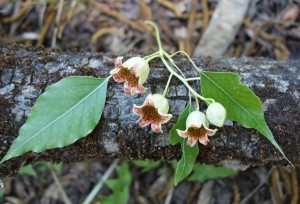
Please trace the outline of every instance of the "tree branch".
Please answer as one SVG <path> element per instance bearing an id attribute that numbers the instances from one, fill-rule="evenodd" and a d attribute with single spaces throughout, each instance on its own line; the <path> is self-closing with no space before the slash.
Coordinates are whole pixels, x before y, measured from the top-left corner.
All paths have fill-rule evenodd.
<path id="1" fill-rule="evenodd" d="M 67 147 L 48 150 L 42 153 L 28 153 L 24 155 L 7 161 L 0 165 L 0 177 L 15 174 L 23 162 L 32 163 L 36 161 L 75 162 L 90 158 L 112 159 L 116 158 L 135 159 L 163 159 L 168 160 L 179 159 L 182 153 L 179 145 L 171 146 L 168 141 L 168 132 L 177 120 L 177 117 L 187 104 L 188 98 L 187 89 L 177 80 L 172 80 L 167 96 L 170 103 L 170 111 L 174 116 L 170 123 L 163 126 L 164 134 L 153 133 L 149 127 L 141 128 L 136 124 L 138 117 L 131 112 L 133 104 L 141 105 L 148 93 L 162 93 L 169 74 L 159 59 L 150 63 L 151 68 L 149 81 L 145 84 L 149 91 L 145 94 L 132 97 L 125 94 L 123 90 L 123 85 L 110 81 L 108 89 L 106 105 L 101 119 L 95 130 L 88 136 Z M 38 48 L 27 48 L 17 45 L 0 44 L 0 149 L 0 158 L 3 157 L 18 134 L 18 130 L 24 124 L 32 106 L 39 95 L 50 85 L 65 77 L 73 75 L 86 75 L 105 78 L 114 67 L 115 54 L 103 53 L 65 52 Z M 259 58 L 225 59 L 213 59 L 208 57 L 194 59 L 197 66 L 210 71 L 231 71 L 240 74 L 244 82 L 262 99 L 265 110 L 265 117 L 276 139 L 289 159 L 296 165 L 300 165 L 299 115 L 299 99 L 300 95 L 299 86 L 299 71 L 300 61 L 294 61 L 280 62 L 272 60 Z M 269 141 L 255 130 L 245 128 L 233 122 L 228 122 L 211 140 L 208 146 L 201 145 L 198 161 L 211 164 L 245 168 L 249 166 L 276 163 L 287 164 L 278 151 L 273 147 Z M 198 74 L 191 66 L 186 58 L 180 57 L 174 59 L 187 77 L 194 77 Z M 126 58 L 134 55 L 125 55 Z M 193 86 L 198 87 L 197 83 Z"/>

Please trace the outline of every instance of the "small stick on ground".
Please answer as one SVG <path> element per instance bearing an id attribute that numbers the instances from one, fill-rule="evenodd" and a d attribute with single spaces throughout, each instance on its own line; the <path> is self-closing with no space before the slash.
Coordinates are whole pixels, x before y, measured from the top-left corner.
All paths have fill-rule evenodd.
<path id="1" fill-rule="evenodd" d="M 191 40 L 192 34 L 194 30 L 194 25 L 195 17 L 197 10 L 198 4 L 198 0 L 193 0 L 190 15 L 190 19 L 189 17 L 188 23 L 187 30 L 188 28 L 186 39 L 186 46 L 185 46 L 187 54 L 190 55 L 192 54 L 194 46 L 192 46 L 192 44 Z"/>
<path id="2" fill-rule="evenodd" d="M 23 5 L 23 6 L 16 15 L 3 18 L 2 21 L 5 23 L 11 23 L 16 21 L 22 18 L 30 9 L 32 5 L 32 1 L 31 3 L 32 0 L 27 0 Z"/>
<path id="3" fill-rule="evenodd" d="M 116 167 L 119 162 L 119 159 L 117 159 L 113 161 L 113 162 L 106 171 L 100 179 L 96 186 L 93 189 L 86 198 L 83 203 L 84 204 L 88 204 L 92 202 L 95 197 L 102 187 L 104 183 L 110 176 Z"/>
<path id="4" fill-rule="evenodd" d="M 98 39 L 100 39 L 102 36 L 116 32 L 116 28 L 114 27 L 110 27 L 112 28 L 102 28 L 100 29 L 92 35 L 92 43 L 95 44 L 97 43 Z"/>
<path id="5" fill-rule="evenodd" d="M 72 203 L 69 199 L 60 182 L 56 174 L 56 173 L 53 168 L 51 164 L 49 163 L 48 162 L 48 167 L 53 178 L 55 183 L 57 186 L 62 195 L 64 202 L 64 203 L 68 204 L 72 204 Z"/>
<path id="6" fill-rule="evenodd" d="M 112 17 L 116 18 L 120 21 L 127 24 L 134 29 L 140 31 L 140 32 L 144 32 L 145 31 L 145 27 L 143 23 L 139 21 L 133 21 L 127 18 L 118 12 L 110 9 L 108 9 L 103 5 L 95 0 L 91 1 L 91 3 L 99 9 L 102 13 Z"/>
<path id="7" fill-rule="evenodd" d="M 237 183 L 236 182 L 235 180 L 234 183 L 233 187 L 234 193 L 233 204 L 239 204 L 240 202 L 240 196 L 239 187 Z"/>
<path id="8" fill-rule="evenodd" d="M 207 0 L 202 0 L 201 3 L 202 3 L 203 13 L 203 24 L 202 31 L 203 33 L 206 29 L 208 25 L 209 21 L 209 15 L 210 17 L 209 12 L 209 10 Z"/>
<path id="9" fill-rule="evenodd" d="M 50 6 L 49 9 L 48 8 L 50 14 L 49 15 L 46 20 L 46 22 L 42 29 L 41 30 L 39 34 L 39 39 L 37 43 L 37 46 L 42 46 L 48 32 L 50 27 L 52 24 L 56 14 L 55 8 L 52 6 Z"/>
<path id="10" fill-rule="evenodd" d="M 292 188 L 292 199 L 291 204 L 297 204 L 299 199 L 299 192 L 298 183 L 297 172 L 295 168 L 290 167 L 291 172 Z"/>
<path id="11" fill-rule="evenodd" d="M 271 181 L 271 197 L 273 201 L 273 203 L 282 203 L 282 199 L 279 188 L 280 185 L 279 180 L 279 175 L 276 167 L 274 167 L 272 168 Z"/>
<path id="12" fill-rule="evenodd" d="M 259 185 L 250 193 L 240 202 L 240 204 L 244 204 L 248 202 L 248 200 L 250 200 L 253 195 L 266 183 L 270 176 L 272 172 L 272 169 L 270 169 L 265 178 L 266 179 L 261 180 Z"/>
<path id="13" fill-rule="evenodd" d="M 51 45 L 52 48 L 56 47 L 56 42 L 57 36 L 59 25 L 60 20 L 62 12 L 64 1 L 65 0 L 59 0 L 59 2 L 57 6 L 57 10 L 55 20 L 55 26 L 53 32 L 52 38 Z"/>
<path id="14" fill-rule="evenodd" d="M 279 167 L 278 165 L 278 168 L 280 175 L 282 178 L 287 194 L 290 196 L 292 195 L 291 182 L 289 175 L 286 171 L 286 168 L 280 165 Z"/>
<path id="15" fill-rule="evenodd" d="M 202 182 L 196 182 L 193 186 L 187 197 L 186 201 L 185 199 L 185 204 L 189 204 L 193 202 L 192 201 L 194 198 L 197 192 L 201 189 L 202 185 Z"/>

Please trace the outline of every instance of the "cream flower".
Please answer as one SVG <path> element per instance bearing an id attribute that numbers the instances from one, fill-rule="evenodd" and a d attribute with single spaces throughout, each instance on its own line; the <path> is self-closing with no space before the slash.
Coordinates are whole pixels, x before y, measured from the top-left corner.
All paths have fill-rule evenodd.
<path id="1" fill-rule="evenodd" d="M 192 147 L 196 144 L 196 143 L 198 139 L 201 144 L 207 145 L 209 141 L 208 136 L 212 136 L 216 133 L 217 129 L 212 130 L 208 128 L 209 124 L 205 114 L 199 111 L 194 111 L 189 114 L 189 115 L 186 121 L 186 129 L 185 131 L 177 130 L 178 135 L 184 138 L 188 138 L 187 144 Z"/>
<path id="2" fill-rule="evenodd" d="M 171 114 L 167 114 L 169 109 L 169 104 L 166 98 L 163 96 L 159 94 L 149 94 L 145 100 L 142 106 L 138 106 L 134 104 L 133 110 L 133 114 L 134 113 L 141 116 L 138 121 L 138 124 L 142 127 L 144 127 L 150 124 L 153 131 L 157 133 L 162 132 L 163 132 L 161 128 L 161 124 L 167 123 L 171 118 L 172 116 Z"/>
<path id="3" fill-rule="evenodd" d="M 147 90 L 142 84 L 147 80 L 149 72 L 149 67 L 148 63 L 145 59 L 138 57 L 134 57 L 129 59 L 123 63 L 122 62 L 123 57 L 117 57 L 115 61 L 115 64 L 116 68 L 111 71 L 110 74 L 112 74 L 115 81 L 118 82 L 125 82 L 124 85 L 124 91 L 128 94 L 134 95 L 136 93 L 143 93 Z"/>

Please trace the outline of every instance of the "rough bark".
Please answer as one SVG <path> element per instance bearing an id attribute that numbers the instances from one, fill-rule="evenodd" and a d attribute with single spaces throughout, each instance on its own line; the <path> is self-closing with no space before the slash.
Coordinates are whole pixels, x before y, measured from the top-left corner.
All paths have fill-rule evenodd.
<path id="1" fill-rule="evenodd" d="M 108 87 L 107 100 L 103 115 L 95 130 L 88 136 L 67 147 L 48 150 L 42 153 L 28 153 L 19 157 L 11 159 L 0 165 L 0 177 L 14 174 L 23 162 L 32 163 L 36 161 L 73 162 L 91 158 L 111 159 L 115 158 L 136 159 L 162 159 L 166 160 L 179 159 L 181 155 L 180 145 L 172 146 L 168 143 L 168 132 L 187 103 L 188 99 L 187 90 L 178 80 L 172 80 L 168 96 L 170 104 L 170 112 L 174 115 L 171 122 L 163 126 L 164 134 L 153 133 L 149 128 L 140 128 L 136 123 L 138 117 L 131 112 L 133 103 L 141 105 L 147 94 L 130 97 L 123 92 L 123 85 L 115 83 L 111 80 Z M 18 133 L 36 99 L 44 90 L 48 86 L 69 75 L 86 75 L 98 77 L 106 77 L 114 66 L 114 59 L 118 55 L 107 53 L 63 52 L 56 50 L 27 48 L 17 45 L 9 45 L 1 44 L 0 50 L 0 159 L 4 156 Z M 296 165 L 300 165 L 299 117 L 300 77 L 299 71 L 300 61 L 294 61 L 280 62 L 263 58 L 217 59 L 207 58 L 195 58 L 195 63 L 203 69 L 211 71 L 231 71 L 240 74 L 243 81 L 262 99 L 265 110 L 265 117 L 276 139 L 289 159 Z M 288 164 L 266 138 L 253 129 L 247 129 L 236 123 L 228 122 L 224 128 L 220 129 L 207 146 L 200 145 L 200 151 L 197 161 L 209 164 L 222 165 L 245 168 L 249 166 L 271 163 Z M 151 67 L 150 77 L 146 85 L 152 93 L 162 93 L 169 74 L 159 59 L 150 63 Z M 188 77 L 197 75 L 186 58 L 179 57 L 174 59 Z M 127 54 L 125 58 L 132 56 Z"/>

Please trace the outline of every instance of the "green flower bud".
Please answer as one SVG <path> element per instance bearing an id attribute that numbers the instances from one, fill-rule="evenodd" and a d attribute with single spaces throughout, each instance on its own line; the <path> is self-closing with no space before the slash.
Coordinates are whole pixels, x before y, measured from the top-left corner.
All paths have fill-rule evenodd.
<path id="1" fill-rule="evenodd" d="M 208 119 L 210 123 L 218 127 L 222 127 L 226 118 L 226 108 L 225 110 L 224 106 L 217 102 L 213 102 L 215 103 L 210 104 L 207 109 L 206 114 Z"/>

